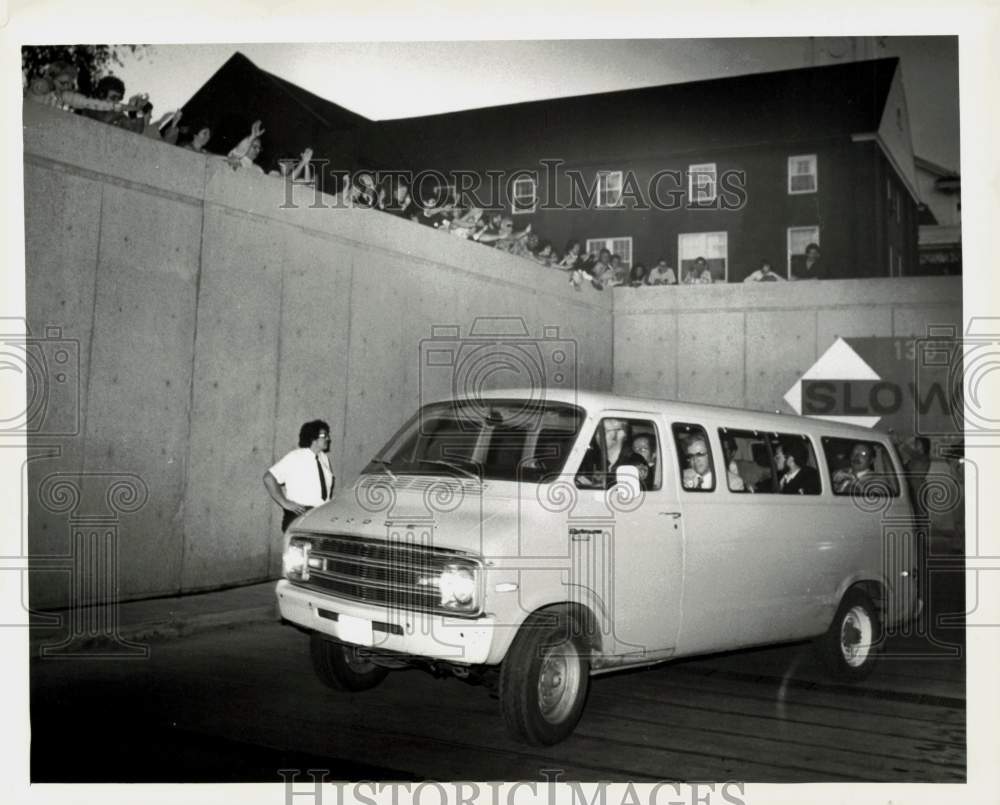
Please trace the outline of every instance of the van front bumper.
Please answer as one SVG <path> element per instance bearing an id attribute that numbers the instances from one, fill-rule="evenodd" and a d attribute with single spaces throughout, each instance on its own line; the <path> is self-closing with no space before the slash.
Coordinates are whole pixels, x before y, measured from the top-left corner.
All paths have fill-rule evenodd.
<path id="1" fill-rule="evenodd" d="M 282 618 L 307 630 L 318 632 L 348 643 L 419 657 L 430 658 L 465 665 L 484 664 L 487 660 L 495 631 L 495 619 L 487 616 L 474 619 L 467 619 L 367 605 L 334 597 L 297 586 L 283 579 L 276 586 L 277 603 Z"/>

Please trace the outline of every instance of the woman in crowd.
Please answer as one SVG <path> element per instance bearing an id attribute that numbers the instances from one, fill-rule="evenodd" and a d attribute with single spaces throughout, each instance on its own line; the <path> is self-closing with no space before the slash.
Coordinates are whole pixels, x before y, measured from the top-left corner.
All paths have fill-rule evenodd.
<path id="1" fill-rule="evenodd" d="M 581 254 L 582 249 L 580 241 L 572 239 L 568 241 L 563 258 L 556 263 L 556 267 L 568 270 L 572 270 L 579 267 L 579 263 L 582 261 Z"/>
<path id="2" fill-rule="evenodd" d="M 182 147 L 200 153 L 207 153 L 206 147 L 211 138 L 212 133 L 210 127 L 202 123 L 194 123 L 181 128 L 179 133 L 178 144 Z"/>
<path id="3" fill-rule="evenodd" d="M 642 262 L 637 262 L 630 273 L 629 282 L 629 286 L 634 288 L 644 286 L 648 277 L 648 271 Z"/>

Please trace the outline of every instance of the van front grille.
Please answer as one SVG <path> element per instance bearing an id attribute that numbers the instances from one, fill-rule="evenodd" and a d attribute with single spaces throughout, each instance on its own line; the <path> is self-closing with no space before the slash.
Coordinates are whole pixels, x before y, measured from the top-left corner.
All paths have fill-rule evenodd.
<path id="1" fill-rule="evenodd" d="M 402 542 L 374 540 L 342 535 L 295 533 L 295 541 L 306 541 L 310 544 L 308 580 L 291 579 L 293 584 L 346 599 L 389 608 L 439 613 L 453 616 L 474 617 L 481 613 L 458 612 L 441 606 L 439 589 L 433 582 L 448 565 L 468 567 L 480 579 L 481 564 L 479 560 L 465 553 Z"/>

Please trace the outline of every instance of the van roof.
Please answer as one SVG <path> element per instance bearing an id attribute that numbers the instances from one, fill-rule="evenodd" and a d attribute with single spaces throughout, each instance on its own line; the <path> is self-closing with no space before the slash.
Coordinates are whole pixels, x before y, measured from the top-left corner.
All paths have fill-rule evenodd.
<path id="1" fill-rule="evenodd" d="M 696 420 L 707 415 L 715 418 L 723 416 L 735 427 L 763 430 L 784 431 L 799 429 L 836 436 L 870 440 L 886 440 L 887 434 L 868 428 L 812 417 L 731 407 L 644 397 L 626 396 L 597 391 L 548 388 L 544 390 L 525 388 L 480 390 L 474 394 L 455 395 L 454 399 L 543 399 L 547 401 L 579 405 L 588 410 L 596 408 L 613 408 L 627 411 L 634 408 L 639 411 L 655 408 L 666 410 L 672 415 Z"/>

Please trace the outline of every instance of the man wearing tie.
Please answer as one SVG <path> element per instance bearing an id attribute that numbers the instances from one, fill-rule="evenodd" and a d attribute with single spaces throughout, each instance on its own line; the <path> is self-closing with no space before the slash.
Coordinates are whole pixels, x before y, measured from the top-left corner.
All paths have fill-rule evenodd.
<path id="1" fill-rule="evenodd" d="M 331 442 L 329 425 L 320 419 L 302 424 L 299 434 L 299 447 L 289 452 L 265 473 L 263 479 L 265 487 L 271 497 L 283 509 L 282 532 L 298 516 L 329 499 L 334 489 L 335 479 L 329 456 Z"/>
<path id="2" fill-rule="evenodd" d="M 714 487 L 714 480 L 711 465 L 711 461 L 706 442 L 700 437 L 694 437 L 685 446 L 685 456 L 690 466 L 683 471 L 682 478 L 683 487 L 688 490 L 712 491 Z"/>

